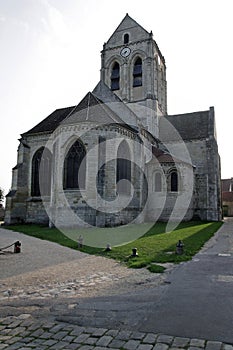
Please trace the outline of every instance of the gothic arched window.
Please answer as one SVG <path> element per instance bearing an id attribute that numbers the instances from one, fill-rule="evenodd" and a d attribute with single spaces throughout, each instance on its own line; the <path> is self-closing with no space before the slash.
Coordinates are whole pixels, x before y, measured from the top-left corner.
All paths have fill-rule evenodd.
<path id="1" fill-rule="evenodd" d="M 156 172 L 154 176 L 154 191 L 157 192 L 161 192 L 162 190 L 162 178 L 161 173 L 157 172 Z"/>
<path id="2" fill-rule="evenodd" d="M 84 145 L 78 139 L 72 146 L 65 157 L 64 166 L 63 188 L 66 189 L 85 189 L 86 175 L 86 151 Z"/>
<path id="3" fill-rule="evenodd" d="M 133 87 L 134 87 L 142 86 L 142 61 L 140 57 L 138 57 L 135 62 L 134 64 L 133 73 Z"/>
<path id="4" fill-rule="evenodd" d="M 172 171 L 172 173 L 170 175 L 170 186 L 171 192 L 178 192 L 178 176 L 177 171 Z"/>
<path id="5" fill-rule="evenodd" d="M 33 196 L 50 195 L 51 189 L 51 175 L 52 161 L 52 157 L 51 152 L 46 148 L 42 147 L 38 150 L 37 150 L 33 157 L 32 162 L 32 166 L 31 189 L 31 195 Z"/>
<path id="6" fill-rule="evenodd" d="M 130 194 L 131 186 L 130 187 L 131 177 L 131 167 L 130 154 L 130 150 L 128 145 L 126 141 L 122 141 L 120 145 L 119 146 L 117 154 L 117 172 L 116 176 L 117 188 L 117 193 L 126 194 Z M 120 180 L 129 180 L 127 181 L 123 181 L 119 183 Z"/>
<path id="7" fill-rule="evenodd" d="M 119 90 L 120 86 L 120 68 L 119 63 L 115 62 L 112 69 L 111 76 L 111 90 Z"/>
<path id="8" fill-rule="evenodd" d="M 127 33 L 125 34 L 124 35 L 124 44 L 130 43 L 129 42 L 129 34 Z"/>

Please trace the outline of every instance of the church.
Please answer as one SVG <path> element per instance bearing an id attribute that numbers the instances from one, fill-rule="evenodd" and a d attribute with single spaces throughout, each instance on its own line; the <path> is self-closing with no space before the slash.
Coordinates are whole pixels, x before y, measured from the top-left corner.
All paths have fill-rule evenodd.
<path id="1" fill-rule="evenodd" d="M 100 80 L 92 92 L 88 92 L 77 105 L 58 109 L 28 131 L 21 135 L 16 166 L 12 169 L 12 187 L 6 198 L 5 224 L 24 223 L 36 223 L 59 227 L 110 227 L 135 223 L 170 221 L 178 222 L 191 220 L 218 221 L 222 218 L 221 205 L 220 160 L 216 136 L 214 107 L 207 110 L 176 115 L 167 115 L 167 88 L 165 59 L 153 37 L 153 33 L 146 30 L 127 14 L 104 45 L 101 54 Z"/>

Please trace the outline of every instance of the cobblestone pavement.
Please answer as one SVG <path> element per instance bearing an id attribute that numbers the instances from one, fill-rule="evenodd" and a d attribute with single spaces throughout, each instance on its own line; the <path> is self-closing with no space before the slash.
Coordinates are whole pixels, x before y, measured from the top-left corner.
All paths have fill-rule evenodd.
<path id="1" fill-rule="evenodd" d="M 233 350 L 233 345 L 227 344 L 220 342 L 198 339 L 194 339 L 171 336 L 162 334 L 146 333 L 112 329 L 87 327 L 82 327 L 66 323 L 62 323 L 45 320 L 36 320 L 29 314 L 22 314 L 16 317 L 12 316 L 0 319 L 0 349 L 15 350 L 19 349 L 24 350 L 28 350 L 32 349 L 39 350 L 45 350 L 49 349 L 58 350 L 62 349 L 65 350 L 71 349 L 72 350 L 89 350 L 93 349 L 100 350 L 116 349 L 125 350 L 177 350 L 181 349 L 192 350 Z"/>

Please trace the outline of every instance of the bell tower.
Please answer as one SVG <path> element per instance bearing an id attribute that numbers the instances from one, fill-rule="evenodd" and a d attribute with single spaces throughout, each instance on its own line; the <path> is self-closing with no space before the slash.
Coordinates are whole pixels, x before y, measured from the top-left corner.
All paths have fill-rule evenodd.
<path id="1" fill-rule="evenodd" d="M 152 134 L 158 133 L 154 129 L 155 123 L 157 125 L 158 117 L 167 114 L 167 96 L 166 67 L 165 60 L 160 51 L 158 46 L 154 40 L 152 32 L 148 32 L 127 14 L 107 42 L 103 45 L 103 49 L 101 53 L 101 80 L 136 113 L 144 106 L 150 115 L 151 111 L 154 117 L 143 116 L 143 123 Z"/>

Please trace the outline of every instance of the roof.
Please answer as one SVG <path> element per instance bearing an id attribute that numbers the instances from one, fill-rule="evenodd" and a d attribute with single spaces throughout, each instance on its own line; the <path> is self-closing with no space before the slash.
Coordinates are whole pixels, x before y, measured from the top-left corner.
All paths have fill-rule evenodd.
<path id="1" fill-rule="evenodd" d="M 116 29 L 113 33 L 108 40 L 106 44 L 106 47 L 110 47 L 118 42 L 122 42 L 122 34 L 125 32 L 129 32 L 130 30 L 131 36 L 131 41 L 140 40 L 149 38 L 149 32 L 147 31 L 131 17 L 127 13 Z M 135 33 L 134 34 L 134 29 L 136 29 Z"/>
<path id="2" fill-rule="evenodd" d="M 175 157 L 170 154 L 169 153 L 162 150 L 158 148 L 153 146 L 152 148 L 152 152 L 153 154 L 159 162 L 160 163 L 181 163 L 186 164 L 191 166 L 193 165 L 189 163 Z"/>
<path id="3" fill-rule="evenodd" d="M 228 192 L 232 190 L 233 190 L 233 180 L 232 178 L 230 179 L 223 179 L 221 180 L 222 190 L 224 192 Z"/>
<path id="4" fill-rule="evenodd" d="M 93 93 L 89 92 L 82 100 L 72 111 L 62 122 L 62 124 L 70 124 L 82 122 L 94 122 L 100 124 L 110 124 L 115 123 L 120 124 L 124 124 L 124 121 L 101 100 L 94 95 Z"/>
<path id="5" fill-rule="evenodd" d="M 72 111 L 75 107 L 76 106 L 71 106 L 73 107 L 69 107 L 58 109 L 56 110 L 38 124 L 34 127 L 28 131 L 22 134 L 22 135 L 35 134 L 39 133 L 50 132 L 52 133 L 60 124 Z"/>
<path id="6" fill-rule="evenodd" d="M 233 202 L 233 192 L 222 192 L 222 200 L 225 202 Z"/>
<path id="7" fill-rule="evenodd" d="M 160 123 L 159 128 L 160 132 L 159 137 L 161 141 L 168 141 L 187 140 L 202 139 L 207 138 L 211 135 L 214 135 L 214 118 L 215 117 L 211 118 L 211 110 L 202 111 L 190 113 L 174 115 L 170 115 L 166 116 L 160 118 Z"/>
<path id="8" fill-rule="evenodd" d="M 106 86 L 99 83 L 94 90 L 96 94 L 88 92 L 78 105 L 56 110 L 34 127 L 21 136 L 42 133 L 53 133 L 59 125 L 87 122 L 94 122 L 98 124 L 118 124 L 124 127 L 135 129 L 137 124 L 137 116 Z M 128 125 L 124 120 L 120 118 L 118 114 L 125 115 L 127 114 L 129 122 L 130 120 L 132 125 Z M 102 93 L 103 97 L 103 100 L 100 99 Z"/>
<path id="9" fill-rule="evenodd" d="M 94 89 L 92 93 L 95 96 L 109 107 L 110 109 L 124 120 L 124 123 L 126 123 L 134 127 L 135 128 L 140 122 L 140 121 L 137 115 L 114 93 L 104 82 L 100 81 Z"/>

